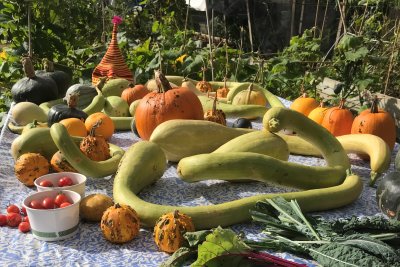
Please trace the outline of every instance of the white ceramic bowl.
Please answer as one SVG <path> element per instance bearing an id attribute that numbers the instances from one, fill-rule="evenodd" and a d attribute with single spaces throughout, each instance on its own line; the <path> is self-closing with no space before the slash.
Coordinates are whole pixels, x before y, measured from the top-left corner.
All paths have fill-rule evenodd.
<path id="1" fill-rule="evenodd" d="M 29 196 L 23 201 L 23 205 L 26 209 L 30 224 L 32 233 L 35 238 L 46 241 L 54 241 L 66 239 L 77 233 L 79 226 L 79 205 L 81 198 L 80 194 L 69 190 L 61 190 L 59 191 L 49 191 L 37 192 Z M 49 209 L 34 209 L 29 207 L 32 200 L 37 200 L 41 201 L 46 197 L 55 198 L 60 192 L 66 195 L 72 203 L 72 205 L 63 208 Z"/>
<path id="2" fill-rule="evenodd" d="M 38 192 L 53 190 L 57 191 L 64 190 L 70 190 L 76 192 L 80 194 L 82 198 L 85 196 L 85 189 L 86 181 L 87 179 L 85 175 L 79 173 L 71 172 L 60 172 L 56 173 L 52 173 L 44 175 L 36 179 L 34 182 Z M 58 187 L 57 185 L 60 178 L 61 178 L 65 176 L 70 177 L 72 180 L 74 184 L 71 186 Z M 44 187 L 39 185 L 42 180 L 49 180 L 55 186 L 51 187 Z"/>

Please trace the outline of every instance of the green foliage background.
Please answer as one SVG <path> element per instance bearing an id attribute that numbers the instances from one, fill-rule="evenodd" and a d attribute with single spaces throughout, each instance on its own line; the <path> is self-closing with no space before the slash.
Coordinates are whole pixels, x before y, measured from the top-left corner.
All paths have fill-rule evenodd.
<path id="1" fill-rule="evenodd" d="M 123 22 L 119 27 L 119 44 L 128 65 L 134 71 L 138 83 L 143 83 L 152 77 L 154 69 L 161 69 L 169 75 L 189 76 L 194 79 L 202 79 L 201 67 L 207 66 L 206 79 L 211 79 L 210 55 L 206 40 L 202 39 L 193 29 L 190 19 L 185 32 L 186 5 L 184 0 L 173 0 L 115 1 L 116 5 L 110 5 L 104 0 L 35 0 L 31 1 L 5 0 L 0 3 L 0 90 L 0 112 L 8 109 L 10 102 L 10 87 L 23 76 L 20 61 L 21 56 L 28 54 L 28 23 L 27 16 L 28 4 L 31 4 L 31 29 L 33 56 L 36 68 L 41 68 L 41 58 L 47 58 L 55 62 L 56 68 L 68 71 L 73 75 L 74 82 L 89 82 L 93 68 L 98 64 L 105 52 L 111 36 L 112 25 L 111 20 L 114 15 L 122 16 Z M 321 50 L 321 44 L 326 37 L 319 34 L 318 29 L 306 29 L 301 36 L 293 36 L 288 46 L 271 57 L 263 57 L 257 52 L 243 51 L 236 41 L 226 43 L 220 40 L 214 43 L 212 56 L 214 80 L 222 80 L 226 75 L 229 80 L 257 82 L 281 97 L 292 99 L 298 97 L 303 90 L 314 96 L 319 96 L 315 86 L 326 76 L 343 82 L 344 86 L 340 97 L 359 97 L 361 102 L 365 101 L 363 93 L 365 88 L 373 92 L 383 92 L 388 75 L 388 66 L 392 64 L 386 93 L 398 96 L 400 89 L 400 56 L 398 52 L 398 26 L 387 13 L 389 1 L 383 0 L 346 2 L 349 6 L 346 16 L 347 33 L 342 36 L 337 45 L 327 53 Z M 215 36 L 226 36 L 221 18 L 216 17 Z M 236 35 L 242 42 L 243 32 L 237 32 Z"/>

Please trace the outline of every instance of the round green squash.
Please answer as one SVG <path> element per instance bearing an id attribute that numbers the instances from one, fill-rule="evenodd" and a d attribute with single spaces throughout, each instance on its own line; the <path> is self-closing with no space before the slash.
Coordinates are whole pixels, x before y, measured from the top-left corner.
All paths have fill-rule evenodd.
<path id="1" fill-rule="evenodd" d="M 129 110 L 129 106 L 126 101 L 124 101 L 121 97 L 117 96 L 110 96 L 106 98 L 106 101 L 103 109 L 104 113 L 111 117 L 129 117 L 130 115 Z"/>

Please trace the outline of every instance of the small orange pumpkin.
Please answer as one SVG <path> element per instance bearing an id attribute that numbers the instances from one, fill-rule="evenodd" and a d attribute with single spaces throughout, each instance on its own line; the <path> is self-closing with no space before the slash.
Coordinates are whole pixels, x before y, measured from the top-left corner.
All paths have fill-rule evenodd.
<path id="1" fill-rule="evenodd" d="M 122 91 L 121 98 L 127 102 L 128 104 L 129 105 L 136 100 L 139 99 L 143 98 L 144 96 L 150 92 L 144 85 L 140 84 L 134 85 L 134 87 L 131 83 L 130 87 L 127 88 Z"/>
<path id="2" fill-rule="evenodd" d="M 372 134 L 381 137 L 388 145 L 391 150 L 393 150 L 396 140 L 396 127 L 395 122 L 393 118 L 389 113 L 382 109 L 378 109 L 378 99 L 376 95 L 372 101 L 371 109 L 362 111 L 354 120 L 352 126 L 351 130 L 351 134 Z"/>
<path id="3" fill-rule="evenodd" d="M 73 168 L 64 156 L 61 151 L 57 151 L 52 157 L 50 161 L 51 168 L 56 172 L 77 172 L 75 168 Z"/>
<path id="4" fill-rule="evenodd" d="M 308 114 L 308 118 L 309 118 L 314 121 L 318 123 L 319 124 L 321 124 L 325 115 L 325 114 L 328 109 L 328 107 L 325 107 L 323 102 L 321 102 L 319 107 L 318 107 L 314 109 Z"/>
<path id="5" fill-rule="evenodd" d="M 305 115 L 306 116 L 308 116 L 311 111 L 319 106 L 319 104 L 317 100 L 313 98 L 309 97 L 308 97 L 306 93 L 303 93 L 300 97 L 294 100 L 290 106 L 290 109 L 292 109 L 297 111 Z"/>
<path id="6" fill-rule="evenodd" d="M 203 120 L 204 112 L 199 98 L 192 91 L 185 87 L 179 87 L 171 88 L 170 84 L 163 74 L 159 71 L 156 71 L 155 76 L 161 86 L 158 92 L 151 92 L 141 99 L 136 109 L 135 114 L 136 128 L 141 138 L 148 141 L 154 129 L 163 122 L 174 119 L 184 119 Z"/>
<path id="7" fill-rule="evenodd" d="M 186 232 L 191 232 L 196 231 L 192 220 L 189 216 L 179 212 L 177 209 L 173 212 L 167 213 L 163 215 L 158 219 L 154 228 L 153 236 L 156 244 L 160 250 L 168 253 L 172 253 L 179 249 L 183 244 L 185 240 L 183 236 Z"/>
<path id="8" fill-rule="evenodd" d="M 34 186 L 34 180 L 39 177 L 43 175 L 48 174 L 50 170 L 50 165 L 48 161 L 45 157 L 38 153 L 25 153 L 18 157 L 14 165 L 14 172 L 16 176 L 20 182 L 27 186 Z"/>
<path id="9" fill-rule="evenodd" d="M 100 227 L 102 232 L 105 239 L 113 243 L 125 243 L 130 241 L 134 238 L 139 234 L 140 226 L 140 221 L 136 211 L 132 208 L 130 206 L 116 203 L 116 204 L 106 209 L 102 216 L 101 221 Z"/>
<path id="10" fill-rule="evenodd" d="M 89 115 L 85 121 L 85 126 L 88 133 L 90 133 L 91 130 L 94 125 L 100 120 L 102 121 L 101 125 L 96 128 L 95 132 L 95 136 L 100 136 L 107 140 L 109 140 L 113 134 L 115 130 L 115 127 L 113 122 L 111 118 L 107 115 L 101 112 L 97 112 L 90 115 Z"/>
<path id="11" fill-rule="evenodd" d="M 229 92 L 229 90 L 226 84 L 226 80 L 227 80 L 225 76 L 224 81 L 224 86 L 218 89 L 217 90 L 217 97 L 220 98 L 226 98 Z"/>
<path id="12" fill-rule="evenodd" d="M 354 118 L 352 112 L 344 106 L 345 100 L 341 99 L 339 106 L 330 108 L 326 111 L 325 115 L 321 124 L 324 127 L 329 131 L 335 136 L 339 136 L 349 134 L 351 133 L 351 129 Z"/>
<path id="13" fill-rule="evenodd" d="M 203 80 L 198 82 L 197 81 L 196 88 L 199 90 L 204 93 L 212 92 L 213 90 L 213 89 L 210 83 L 206 81 L 205 76 L 206 67 L 205 69 L 204 66 L 202 69 L 203 73 Z"/>
<path id="14" fill-rule="evenodd" d="M 76 118 L 68 118 L 60 121 L 59 123 L 63 124 L 67 130 L 70 136 L 78 136 L 83 137 L 87 136 L 87 132 L 85 124 L 83 120 Z"/>

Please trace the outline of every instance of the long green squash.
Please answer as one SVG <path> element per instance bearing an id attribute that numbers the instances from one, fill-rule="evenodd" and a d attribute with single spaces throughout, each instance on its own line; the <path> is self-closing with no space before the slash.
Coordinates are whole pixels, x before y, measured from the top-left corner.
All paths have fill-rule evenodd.
<path id="1" fill-rule="evenodd" d="M 142 189 L 154 183 L 161 178 L 166 167 L 166 158 L 161 148 L 157 145 L 149 141 L 142 141 L 132 145 L 125 153 L 120 163 L 117 173 L 114 178 L 113 197 L 115 202 L 129 205 L 136 210 L 143 226 L 148 227 L 154 227 L 155 223 L 160 216 L 168 212 L 178 210 L 192 217 L 194 223 L 197 230 L 213 228 L 219 226 L 223 227 L 252 220 L 248 210 L 254 207 L 255 203 L 260 200 L 281 196 L 288 200 L 292 199 L 296 199 L 301 207 L 305 212 L 326 210 L 340 207 L 351 203 L 357 199 L 362 190 L 362 183 L 358 176 L 349 174 L 343 183 L 337 186 L 298 192 L 263 194 L 214 205 L 198 206 L 191 207 L 185 206 L 179 206 L 161 205 L 150 203 L 138 197 L 138 195 Z"/>

